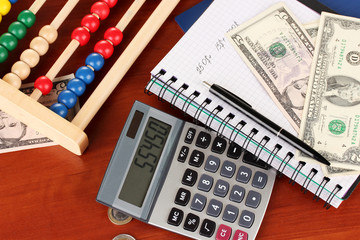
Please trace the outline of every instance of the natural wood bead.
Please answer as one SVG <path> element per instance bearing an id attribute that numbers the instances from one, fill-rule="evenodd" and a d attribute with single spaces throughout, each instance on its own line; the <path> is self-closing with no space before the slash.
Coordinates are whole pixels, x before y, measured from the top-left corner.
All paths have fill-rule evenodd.
<path id="1" fill-rule="evenodd" d="M 21 54 L 20 59 L 22 61 L 29 65 L 31 69 L 32 68 L 35 67 L 39 62 L 40 61 L 40 57 L 38 53 L 35 50 L 31 49 L 27 49 Z"/>
<path id="2" fill-rule="evenodd" d="M 13 65 L 11 69 L 11 72 L 17 75 L 21 80 L 25 80 L 30 74 L 31 70 L 29 66 L 25 62 L 21 61 L 18 61 L 14 64 Z"/>
<path id="3" fill-rule="evenodd" d="M 45 55 L 49 48 L 49 43 L 43 38 L 39 36 L 37 37 L 35 37 L 30 43 L 30 48 L 34 50 L 41 56 Z"/>
<path id="4" fill-rule="evenodd" d="M 6 74 L 3 78 L 3 80 L 14 87 L 18 89 L 20 89 L 22 82 L 20 78 L 20 77 L 13 73 L 10 73 Z"/>
<path id="5" fill-rule="evenodd" d="M 44 28 L 43 26 L 39 32 L 39 36 L 43 37 L 49 44 L 51 44 L 56 41 L 57 37 L 58 37 L 58 33 L 56 29 L 53 26 L 49 25 L 45 25 Z"/>

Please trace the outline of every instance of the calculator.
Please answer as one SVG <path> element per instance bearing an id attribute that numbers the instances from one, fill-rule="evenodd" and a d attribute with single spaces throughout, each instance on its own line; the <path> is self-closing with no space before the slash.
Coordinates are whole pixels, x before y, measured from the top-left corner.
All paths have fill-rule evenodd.
<path id="1" fill-rule="evenodd" d="M 232 239 L 236 240 L 255 239 L 263 218 L 270 198 L 277 171 L 261 161 L 257 161 L 253 155 L 234 142 L 230 142 L 215 132 L 198 125 L 184 121 L 140 102 L 136 101 L 133 106 L 119 138 L 97 195 L 97 201 L 103 204 L 149 224 L 195 239 L 212 239 L 223 240 Z"/>

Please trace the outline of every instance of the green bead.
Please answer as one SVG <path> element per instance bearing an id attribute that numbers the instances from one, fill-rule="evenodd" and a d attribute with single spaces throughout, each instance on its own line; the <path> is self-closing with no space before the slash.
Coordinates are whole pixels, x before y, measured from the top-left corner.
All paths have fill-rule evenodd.
<path id="1" fill-rule="evenodd" d="M 18 16 L 17 20 L 22 23 L 28 28 L 32 27 L 34 25 L 36 18 L 36 17 L 33 12 L 32 12 L 29 10 L 23 10 Z"/>
<path id="2" fill-rule="evenodd" d="M 8 50 L 4 47 L 0 45 L 0 63 L 3 63 L 8 57 Z"/>
<path id="3" fill-rule="evenodd" d="M 4 33 L 0 38 L 0 45 L 1 45 L 7 49 L 8 51 L 12 51 L 13 50 L 17 47 L 18 41 L 15 36 L 10 33 Z"/>
<path id="4" fill-rule="evenodd" d="M 27 32 L 27 30 L 26 26 L 22 23 L 18 21 L 14 21 L 10 26 L 9 25 L 8 32 L 12 34 L 19 40 L 24 38 Z"/>

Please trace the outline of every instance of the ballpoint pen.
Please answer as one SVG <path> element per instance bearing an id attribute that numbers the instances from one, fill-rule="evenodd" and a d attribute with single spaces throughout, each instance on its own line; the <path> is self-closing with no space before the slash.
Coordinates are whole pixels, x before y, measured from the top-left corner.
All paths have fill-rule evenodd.
<path id="1" fill-rule="evenodd" d="M 210 93 L 215 95 L 255 121 L 272 132 L 277 136 L 281 138 L 297 149 L 321 163 L 330 166 L 330 162 L 327 161 L 323 156 L 310 146 L 298 138 L 279 126 L 275 123 L 264 116 L 251 107 L 248 103 L 229 91 L 220 86 L 216 84 L 210 84 L 204 81 L 204 85 L 209 88 Z"/>

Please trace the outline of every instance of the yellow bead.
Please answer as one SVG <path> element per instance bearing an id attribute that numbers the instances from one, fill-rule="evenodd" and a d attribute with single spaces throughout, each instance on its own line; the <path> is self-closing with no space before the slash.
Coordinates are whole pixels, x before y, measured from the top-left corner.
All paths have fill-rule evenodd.
<path id="1" fill-rule="evenodd" d="M 2 15 L 0 15 L 0 24 L 2 20 Z"/>
<path id="2" fill-rule="evenodd" d="M 35 67 L 39 62 L 40 61 L 40 57 L 38 53 L 35 50 L 31 49 L 27 49 L 21 54 L 20 59 L 22 61 L 29 65 L 31 69 L 32 68 Z"/>
<path id="3" fill-rule="evenodd" d="M 43 38 L 39 36 L 37 37 L 35 37 L 30 43 L 30 48 L 34 50 L 41 56 L 43 56 L 48 51 L 49 47 L 49 43 Z"/>
<path id="4" fill-rule="evenodd" d="M 13 73 L 10 73 L 6 74 L 3 78 L 3 80 L 14 87 L 18 89 L 20 89 L 22 82 L 20 78 L 20 77 Z"/>
<path id="5" fill-rule="evenodd" d="M 21 61 L 18 61 L 14 64 L 13 65 L 11 69 L 11 72 L 17 75 L 21 80 L 25 80 L 30 74 L 31 70 L 29 66 L 25 62 Z"/>
<path id="6" fill-rule="evenodd" d="M 58 37 L 58 33 L 56 29 L 52 26 L 51 25 L 47 25 L 43 27 L 42 27 L 39 33 L 39 36 L 43 37 L 49 44 L 51 44 L 56 41 L 57 37 Z"/>
<path id="7" fill-rule="evenodd" d="M 11 3 L 7 0 L 0 0 L 0 13 L 3 17 L 4 16 L 10 11 L 11 7 Z"/>

